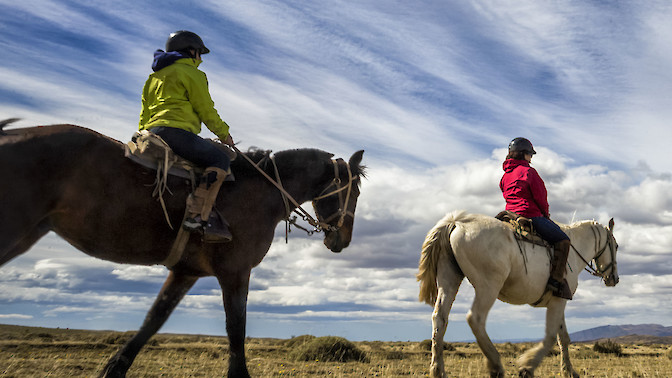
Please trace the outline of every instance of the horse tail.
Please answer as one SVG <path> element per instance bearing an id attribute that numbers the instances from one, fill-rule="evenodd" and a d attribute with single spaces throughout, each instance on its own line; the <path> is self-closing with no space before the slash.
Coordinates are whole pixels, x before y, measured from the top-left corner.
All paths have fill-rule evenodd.
<path id="1" fill-rule="evenodd" d="M 461 272 L 454 255 L 450 242 L 450 235 L 455 228 L 457 220 L 463 215 L 463 212 L 448 214 L 436 224 L 428 233 L 423 244 L 419 265 L 419 271 L 416 277 L 420 284 L 419 300 L 431 305 L 435 303 L 438 295 L 437 276 L 438 261 L 441 253 L 446 253 L 451 263 Z"/>
<path id="2" fill-rule="evenodd" d="M 0 135 L 4 134 L 3 129 L 4 127 L 12 123 L 20 120 L 20 118 L 8 118 L 10 119 L 0 120 Z"/>

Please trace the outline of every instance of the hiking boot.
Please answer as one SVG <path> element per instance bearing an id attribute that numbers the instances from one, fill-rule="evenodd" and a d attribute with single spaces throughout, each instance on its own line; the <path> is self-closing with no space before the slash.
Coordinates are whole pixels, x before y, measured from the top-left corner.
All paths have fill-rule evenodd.
<path id="1" fill-rule="evenodd" d="M 554 296 L 566 299 L 572 299 L 572 293 L 565 277 L 565 269 L 571 244 L 570 240 L 566 239 L 567 240 L 562 240 L 554 244 L 554 253 L 551 264 L 551 273 L 547 284 L 547 288 L 552 291 Z"/>
<path id="2" fill-rule="evenodd" d="M 573 297 L 571 290 L 566 279 L 564 279 L 560 282 L 551 277 L 547 284 L 547 289 L 551 291 L 552 295 L 561 298 L 571 300 Z"/>
<path id="3" fill-rule="evenodd" d="M 228 224 L 218 212 L 213 209 L 214 203 L 220 188 L 222 184 L 228 176 L 228 172 L 215 167 L 207 167 L 199 185 L 192 194 L 187 197 L 187 215 L 182 225 L 183 229 L 192 232 L 202 232 L 203 236 L 203 241 L 207 243 L 217 243 L 228 242 L 233 238 L 228 228 Z M 207 222 L 203 220 L 207 218 Z"/>
<path id="4" fill-rule="evenodd" d="M 186 218 L 182 226 L 184 229 L 190 232 L 202 232 L 202 240 L 206 243 L 224 243 L 232 240 L 232 235 L 228 227 L 228 223 L 215 212 L 212 212 L 208 222 L 203 222 L 200 215 L 197 215 L 193 218 Z"/>

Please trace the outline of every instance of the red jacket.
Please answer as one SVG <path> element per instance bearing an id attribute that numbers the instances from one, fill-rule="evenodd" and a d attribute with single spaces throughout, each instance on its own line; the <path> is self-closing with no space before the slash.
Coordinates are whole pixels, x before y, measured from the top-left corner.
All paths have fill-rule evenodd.
<path id="1" fill-rule="evenodd" d="M 531 167 L 526 160 L 506 159 L 503 164 L 503 168 L 505 172 L 500 182 L 500 188 L 506 203 L 506 210 L 512 211 L 520 215 L 528 218 L 542 216 L 549 217 L 549 205 L 547 199 L 547 191 L 543 181 L 535 169 Z"/>

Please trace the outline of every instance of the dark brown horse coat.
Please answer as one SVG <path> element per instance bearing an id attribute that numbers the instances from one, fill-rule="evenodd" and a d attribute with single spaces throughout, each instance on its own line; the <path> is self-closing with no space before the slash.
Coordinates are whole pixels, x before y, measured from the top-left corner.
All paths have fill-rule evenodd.
<path id="1" fill-rule="evenodd" d="M 47 232 L 53 231 L 78 249 L 94 257 L 120 263 L 148 265 L 159 264 L 167 257 L 176 234 L 167 223 L 160 204 L 152 195 L 156 172 L 140 166 L 124 157 L 123 144 L 91 130 L 71 125 L 58 125 L 2 131 L 7 122 L 0 123 L 0 265 L 25 252 Z M 192 236 L 181 260 L 174 266 L 139 332 L 108 363 L 101 376 L 124 376 L 140 349 L 159 328 L 199 277 L 215 276 L 221 285 L 230 342 L 229 376 L 249 377 L 245 364 L 244 345 L 247 294 L 251 269 L 260 263 L 270 247 L 276 226 L 287 214 L 280 192 L 249 163 L 240 157 L 231 165 L 237 181 L 223 184 L 216 206 L 230 223 L 233 241 L 225 244 L 202 244 L 197 234 Z M 316 198 L 335 181 L 334 162 L 330 153 L 312 149 L 280 151 L 273 155 L 284 187 L 299 204 Z M 165 192 L 164 197 L 172 225 L 180 225 L 191 184 L 185 179 L 169 176 L 168 187 L 172 193 Z M 353 177 L 351 198 L 345 209 L 354 213 L 358 190 L 362 150 L 352 156 L 349 163 L 338 161 L 338 179 L 347 185 L 349 179 L 348 168 Z M 325 231 L 325 246 L 337 253 L 350 244 L 354 217 L 348 214 L 339 230 Z M 316 212 L 327 217 L 339 211 L 338 195 L 334 194 L 315 203 Z M 271 176 L 275 174 L 267 154 L 256 152 L 248 155 Z"/>

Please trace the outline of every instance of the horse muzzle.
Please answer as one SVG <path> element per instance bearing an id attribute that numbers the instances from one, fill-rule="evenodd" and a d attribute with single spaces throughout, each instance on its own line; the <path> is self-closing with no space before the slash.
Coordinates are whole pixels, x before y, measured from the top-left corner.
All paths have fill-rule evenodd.
<path id="1" fill-rule="evenodd" d="M 336 231 L 325 231 L 324 245 L 330 250 L 335 253 L 339 253 L 345 248 L 349 246 L 350 242 L 350 237 L 343 237 L 343 231 L 344 230 L 340 229 Z"/>
<path id="2" fill-rule="evenodd" d="M 619 278 L 618 275 L 609 275 L 605 277 L 604 281 L 606 286 L 611 287 L 615 286 L 619 282 Z"/>

